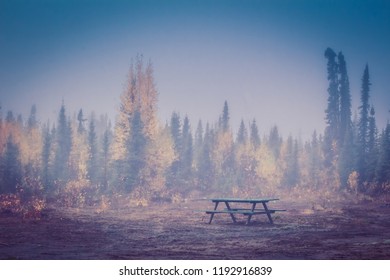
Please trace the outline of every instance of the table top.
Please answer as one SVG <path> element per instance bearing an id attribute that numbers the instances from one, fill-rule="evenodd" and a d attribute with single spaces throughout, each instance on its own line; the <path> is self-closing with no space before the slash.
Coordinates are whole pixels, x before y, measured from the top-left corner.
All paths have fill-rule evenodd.
<path id="1" fill-rule="evenodd" d="M 211 198 L 210 200 L 213 202 L 228 202 L 247 203 L 261 203 L 266 202 L 280 200 L 277 198 L 251 198 L 247 199 L 233 198 Z"/>

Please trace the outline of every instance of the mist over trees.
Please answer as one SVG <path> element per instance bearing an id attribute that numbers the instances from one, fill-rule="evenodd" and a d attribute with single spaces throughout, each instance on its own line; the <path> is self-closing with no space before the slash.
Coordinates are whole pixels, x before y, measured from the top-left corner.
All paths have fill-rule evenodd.
<path id="1" fill-rule="evenodd" d="M 289 136 L 283 139 L 276 125 L 268 131 L 259 132 L 257 120 L 242 121 L 235 136 L 230 123 L 229 101 L 221 102 L 221 114 L 214 123 L 205 123 L 201 120 L 192 120 L 178 112 L 173 112 L 169 123 L 163 124 L 157 119 L 158 95 L 154 82 L 152 62 L 145 63 L 142 56 L 137 56 L 130 66 L 127 85 L 121 97 L 120 110 L 113 126 L 106 116 L 97 117 L 92 113 L 86 116 L 81 107 L 77 114 L 70 114 L 65 102 L 61 104 L 57 120 L 42 123 L 36 118 L 39 107 L 33 105 L 27 121 L 10 111 L 4 117 L 0 111 L 0 192 L 1 196 L 18 195 L 22 197 L 35 196 L 70 206 L 100 204 L 105 196 L 115 200 L 125 196 L 130 204 L 141 205 L 153 201 L 175 201 L 196 192 L 231 194 L 235 196 L 259 196 L 295 190 L 314 190 L 350 191 L 373 195 L 379 195 L 390 191 L 390 124 L 381 129 L 376 127 L 375 110 L 370 101 L 371 96 L 369 66 L 365 66 L 362 76 L 360 105 L 357 117 L 352 120 L 351 96 L 345 56 L 329 48 L 323 53 L 327 62 L 328 100 L 324 105 L 326 128 L 323 133 L 314 131 L 310 140 L 303 141 Z"/>

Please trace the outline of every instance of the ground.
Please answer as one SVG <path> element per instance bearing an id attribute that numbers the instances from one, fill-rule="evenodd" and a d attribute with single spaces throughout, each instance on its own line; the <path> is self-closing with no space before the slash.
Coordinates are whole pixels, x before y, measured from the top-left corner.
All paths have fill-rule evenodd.
<path id="1" fill-rule="evenodd" d="M 121 208 L 102 211 L 95 207 L 81 208 L 56 208 L 50 207 L 44 210 L 40 219 L 28 219 L 6 213 L 0 213 L 0 259 L 160 259 L 383 259 L 390 259 L 390 203 L 367 201 L 337 203 L 323 207 L 301 203 L 275 201 L 277 208 L 285 208 L 287 212 L 281 212 L 274 215 L 275 225 L 268 224 L 266 216 L 254 216 L 252 225 L 246 226 L 243 221 L 234 225 L 228 215 L 216 215 L 212 224 L 208 224 L 208 215 L 194 210 L 213 208 L 209 201 L 189 200 L 173 204 L 153 204 L 148 207 L 139 207 Z"/>

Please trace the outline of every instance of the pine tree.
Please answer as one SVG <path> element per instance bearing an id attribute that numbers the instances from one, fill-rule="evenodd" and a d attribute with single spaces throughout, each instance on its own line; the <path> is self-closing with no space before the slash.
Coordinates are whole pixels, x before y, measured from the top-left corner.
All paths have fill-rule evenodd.
<path id="1" fill-rule="evenodd" d="M 36 115 L 37 112 L 36 105 L 33 105 L 31 108 L 30 114 L 27 125 L 27 126 L 30 131 L 32 128 L 36 128 L 38 124 L 37 118 Z"/>
<path id="2" fill-rule="evenodd" d="M 287 144 L 286 165 L 286 169 L 284 173 L 284 184 L 288 187 L 293 187 L 297 185 L 299 178 L 298 154 L 298 143 L 296 139 L 295 142 L 291 136 L 289 136 L 287 140 Z"/>
<path id="3" fill-rule="evenodd" d="M 211 155 L 212 151 L 213 143 L 213 132 L 210 128 L 207 122 L 204 136 L 203 147 L 200 154 L 199 159 L 198 168 L 197 172 L 198 182 L 200 189 L 207 189 L 213 186 L 214 180 L 214 166 Z"/>
<path id="4" fill-rule="evenodd" d="M 328 105 L 326 111 L 326 121 L 327 125 L 326 134 L 325 138 L 329 138 L 329 142 L 328 144 L 332 145 L 332 142 L 337 141 L 339 136 L 340 122 L 340 97 L 338 79 L 338 65 L 336 59 L 336 54 L 331 48 L 327 48 L 325 52 L 325 56 L 328 60 L 327 67 L 327 71 L 328 75 L 327 78 L 329 82 L 328 91 Z M 331 146 L 327 148 L 331 151 Z"/>
<path id="5" fill-rule="evenodd" d="M 51 185 L 50 172 L 50 157 L 52 142 L 52 136 L 51 136 L 49 123 L 46 123 L 48 124 L 44 126 L 43 131 L 43 137 L 42 158 L 42 165 L 43 163 L 42 170 L 42 177 L 43 183 L 46 189 Z"/>
<path id="6" fill-rule="evenodd" d="M 109 152 L 111 140 L 111 133 L 109 128 L 106 128 L 106 129 L 103 136 L 103 141 L 102 145 L 103 147 L 102 151 L 103 167 L 103 176 L 102 178 L 103 190 L 106 191 L 108 186 L 108 170 L 109 156 Z"/>
<path id="7" fill-rule="evenodd" d="M 246 145 L 248 136 L 246 128 L 243 120 L 241 120 L 240 126 L 237 134 L 236 143 L 240 145 Z"/>
<path id="8" fill-rule="evenodd" d="M 229 114 L 229 110 L 227 101 L 225 101 L 224 104 L 222 116 L 220 118 L 220 128 L 221 128 L 223 132 L 227 132 L 229 129 L 230 128 L 229 124 L 230 118 Z"/>
<path id="9" fill-rule="evenodd" d="M 375 172 L 377 164 L 378 156 L 377 130 L 375 118 L 375 112 L 374 107 L 371 106 L 369 119 L 368 122 L 369 123 L 368 128 L 367 150 L 367 161 L 366 178 L 367 182 L 373 183 L 375 178 Z"/>
<path id="10" fill-rule="evenodd" d="M 20 184 L 22 177 L 22 168 L 20 160 L 20 151 L 18 145 L 14 143 L 12 135 L 9 135 L 6 145 L 4 157 L 3 162 L 4 165 L 3 170 L 3 181 L 2 179 L 3 185 L 0 191 L 4 193 L 15 193 L 17 189 L 17 185 Z"/>
<path id="11" fill-rule="evenodd" d="M 183 123 L 182 136 L 182 143 L 181 170 L 182 176 L 185 181 L 189 180 L 192 174 L 193 152 L 193 142 L 191 130 L 188 116 L 186 116 Z"/>
<path id="12" fill-rule="evenodd" d="M 311 182 L 311 186 L 315 188 L 318 188 L 319 184 L 319 177 L 321 166 L 321 146 L 320 141 L 317 136 L 317 132 L 315 131 L 314 130 L 312 137 L 311 143 L 310 145 L 309 166 L 309 181 Z"/>
<path id="13" fill-rule="evenodd" d="M 370 88 L 371 82 L 370 84 L 369 70 L 368 65 L 366 65 L 362 79 L 361 98 L 361 106 L 359 107 L 360 115 L 358 127 L 358 138 L 359 148 L 358 165 L 359 181 L 361 188 L 363 183 L 367 179 L 366 175 L 368 148 L 368 140 L 369 118 L 369 106 Z"/>
<path id="14" fill-rule="evenodd" d="M 71 127 L 66 117 L 64 104 L 62 104 L 59 115 L 58 119 L 58 123 L 56 131 L 56 143 L 57 141 L 56 149 L 54 167 L 54 172 L 55 178 L 60 180 L 65 181 L 69 179 L 69 171 L 68 167 L 70 154 L 72 145 L 72 134 Z"/>
<path id="15" fill-rule="evenodd" d="M 351 133 L 351 125 L 352 121 L 351 120 L 352 116 L 351 109 L 351 99 L 349 81 L 344 55 L 340 52 L 338 55 L 338 63 L 339 77 L 338 81 L 339 83 L 340 109 L 340 122 L 339 141 L 340 147 L 344 147 L 344 139 L 347 133 Z"/>
<path id="16" fill-rule="evenodd" d="M 389 124 L 388 122 L 386 127 L 381 134 L 380 139 L 380 149 L 377 167 L 376 174 L 376 182 L 377 180 L 379 186 L 384 188 L 385 187 L 390 185 L 390 122 Z"/>
<path id="17" fill-rule="evenodd" d="M 97 136 L 95 130 L 95 121 L 93 116 L 91 116 L 89 124 L 88 137 L 88 149 L 89 153 L 87 162 L 88 176 L 91 182 L 96 183 L 98 179 L 99 170 L 98 169 L 98 153 L 97 140 Z"/>
<path id="18" fill-rule="evenodd" d="M 79 134 L 81 134 L 85 132 L 84 123 L 87 120 L 85 119 L 84 118 L 82 109 L 80 109 L 77 116 L 78 125 L 78 129 L 77 130 Z"/>
<path id="19" fill-rule="evenodd" d="M 283 141 L 279 134 L 279 131 L 277 126 L 273 126 L 270 131 L 270 133 L 268 139 L 268 146 L 272 152 L 276 160 L 277 159 L 279 158 L 281 146 Z"/>
<path id="20" fill-rule="evenodd" d="M 140 176 L 141 170 L 145 167 L 146 163 L 146 151 L 147 139 L 143 132 L 144 126 L 141 118 L 141 114 L 139 111 L 135 111 L 132 119 L 131 120 L 131 133 L 126 145 L 127 149 L 126 162 L 126 167 L 125 174 L 127 174 L 126 183 L 125 189 L 129 192 L 135 187 L 142 186 L 142 180 Z"/>
<path id="21" fill-rule="evenodd" d="M 257 125 L 256 122 L 256 120 L 254 119 L 251 124 L 250 135 L 250 142 L 253 147 L 255 150 L 260 146 L 261 142 L 260 143 L 260 138 Z"/>

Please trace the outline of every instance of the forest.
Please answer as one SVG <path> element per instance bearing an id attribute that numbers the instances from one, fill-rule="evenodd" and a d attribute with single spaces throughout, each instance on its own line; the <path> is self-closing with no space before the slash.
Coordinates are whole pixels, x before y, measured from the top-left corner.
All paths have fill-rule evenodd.
<path id="1" fill-rule="evenodd" d="M 269 131 L 258 131 L 258 120 L 254 119 L 249 122 L 242 121 L 236 134 L 231 127 L 228 101 L 221 100 L 221 115 L 212 123 L 189 119 L 184 113 L 173 112 L 170 121 L 164 124 L 158 118 L 158 91 L 155 84 L 152 64 L 138 55 L 131 64 L 125 89 L 121 97 L 120 109 L 114 122 L 106 116 L 96 116 L 93 112 L 85 113 L 82 108 L 67 108 L 65 101 L 59 102 L 59 112 L 57 120 L 37 120 L 39 104 L 31 106 L 30 115 L 26 118 L 12 111 L 0 112 L 0 212 L 18 214 L 28 217 L 37 217 L 49 204 L 64 207 L 96 206 L 106 210 L 112 207 L 143 206 L 152 202 L 171 203 L 179 202 L 192 197 L 206 197 L 213 193 L 237 197 L 271 196 L 292 193 L 303 195 L 314 194 L 323 197 L 342 194 L 373 197 L 389 195 L 390 189 L 390 122 L 383 128 L 377 128 L 374 107 L 370 102 L 371 88 L 369 65 L 362 69 L 360 100 L 357 114 L 352 115 L 350 88 L 346 62 L 343 54 L 328 48 L 323 55 L 326 60 L 328 86 L 327 93 L 328 98 L 324 108 L 325 131 L 314 131 L 310 140 L 297 139 L 291 136 L 284 138 L 276 125 Z"/>

